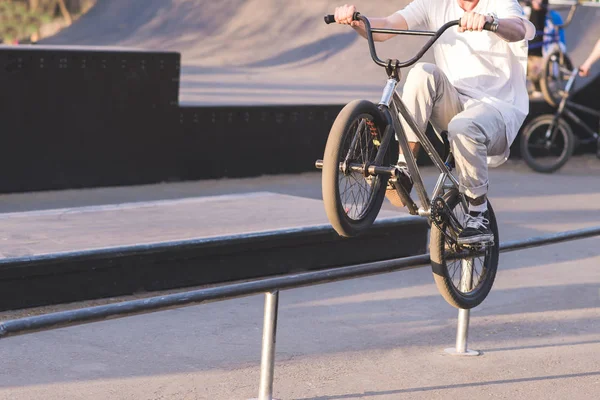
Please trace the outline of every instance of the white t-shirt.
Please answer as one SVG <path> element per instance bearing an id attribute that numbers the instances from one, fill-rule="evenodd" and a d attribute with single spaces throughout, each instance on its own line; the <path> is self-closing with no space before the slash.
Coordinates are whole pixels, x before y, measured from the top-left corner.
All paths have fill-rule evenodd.
<path id="1" fill-rule="evenodd" d="M 480 0 L 473 11 L 483 14 L 495 13 L 499 19 L 515 17 L 524 19 L 526 30 L 526 40 L 513 43 L 508 43 L 490 31 L 459 33 L 456 27 L 450 28 L 441 36 L 433 47 L 436 64 L 445 74 L 461 95 L 490 104 L 502 114 L 506 125 L 506 134 L 509 146 L 514 140 L 529 111 L 529 101 L 526 85 L 527 53 L 527 40 L 532 40 L 536 32 L 533 24 L 525 18 L 523 11 L 517 0 Z M 407 21 L 409 29 L 423 29 L 435 31 L 448 22 L 461 18 L 465 12 L 459 5 L 457 0 L 415 0 L 399 12 Z M 502 164 L 508 157 L 510 149 L 508 148 L 503 156 L 489 157 L 488 162 L 492 166 Z"/>

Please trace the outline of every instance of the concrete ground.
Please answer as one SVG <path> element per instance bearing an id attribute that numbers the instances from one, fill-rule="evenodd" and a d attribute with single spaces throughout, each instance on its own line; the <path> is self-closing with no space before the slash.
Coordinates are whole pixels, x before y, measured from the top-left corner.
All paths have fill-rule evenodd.
<path id="1" fill-rule="evenodd" d="M 501 255 L 499 272 L 493 289 L 487 300 L 471 314 L 470 347 L 484 352 L 479 358 L 457 358 L 444 354 L 443 349 L 454 344 L 457 312 L 443 301 L 435 286 L 429 268 L 419 269 L 287 291 L 281 293 L 274 394 L 280 399 L 435 399 L 439 398 L 582 399 L 596 398 L 600 385 L 600 240 L 593 238 Z M 31 399 L 246 399 L 257 396 L 258 386 L 263 296 L 250 297 L 0 340 L 0 399 L 20 400 Z M 573 159 L 564 169 L 553 175 L 534 174 L 517 160 L 491 172 L 492 187 L 490 195 L 499 219 L 501 240 L 511 240 L 566 230 L 600 225 L 600 161 L 590 156 Z M 298 175 L 160 185 L 143 187 L 0 196 L 0 212 L 5 212 L 251 192 L 268 191 L 309 198 L 320 198 L 320 173 Z M 435 178 L 433 169 L 427 168 L 425 180 L 430 186 Z M 2 320 L 24 314 L 20 312 L 0 314 Z"/>

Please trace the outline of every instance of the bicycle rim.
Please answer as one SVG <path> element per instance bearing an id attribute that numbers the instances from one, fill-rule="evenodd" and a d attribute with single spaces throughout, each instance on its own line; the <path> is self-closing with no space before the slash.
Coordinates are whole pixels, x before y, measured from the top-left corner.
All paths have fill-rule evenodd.
<path id="1" fill-rule="evenodd" d="M 458 251 L 463 251 L 464 249 L 458 249 L 446 242 L 444 248 L 445 256 L 445 260 L 449 276 L 455 289 L 462 295 L 472 295 L 477 292 L 481 288 L 485 281 L 487 272 L 486 265 L 489 263 L 491 255 L 490 248 L 487 249 L 485 255 L 466 259 L 459 259 L 451 260 L 449 257 L 453 255 Z M 454 215 L 460 223 L 464 225 L 467 212 L 462 203 L 458 202 L 452 209 Z M 456 238 L 460 232 L 454 232 L 448 225 L 445 232 Z M 472 273 L 468 274 L 467 271 L 468 264 L 464 264 L 469 262 L 472 266 Z"/>
<path id="2" fill-rule="evenodd" d="M 384 183 L 380 176 L 366 176 L 362 173 L 346 167 L 346 171 L 339 171 L 338 180 L 339 198 L 347 218 L 353 221 L 360 221 L 368 215 L 373 204 L 376 194 Z M 381 140 L 381 133 L 369 114 L 360 114 L 351 124 L 344 136 L 338 162 L 347 166 L 353 164 L 365 166 L 372 163 L 375 159 Z"/>
<path id="3" fill-rule="evenodd" d="M 432 225 L 430 248 L 434 278 L 439 291 L 447 302 L 457 308 L 469 309 L 477 306 L 486 298 L 493 285 L 498 264 L 499 250 L 499 241 L 497 225 L 494 213 L 489 202 L 490 227 L 494 235 L 494 244 L 486 246 L 482 255 L 453 259 L 459 253 L 463 253 L 466 249 L 455 244 L 458 233 L 448 224 L 443 225 L 441 230 Z M 446 202 L 458 221 L 463 225 L 467 211 L 461 199 L 462 194 L 452 191 L 445 196 Z M 448 239 L 446 235 L 453 237 L 452 241 Z"/>
<path id="4" fill-rule="evenodd" d="M 545 99 L 550 105 L 555 106 L 559 103 L 565 91 L 566 85 L 571 73 L 573 67 L 571 62 L 567 55 L 561 52 L 555 51 L 548 56 L 543 73 L 543 78 L 540 83 Z"/>
<path id="5" fill-rule="evenodd" d="M 529 127 L 531 128 L 527 131 L 526 142 L 526 151 L 531 160 L 540 169 L 548 170 L 559 164 L 568 156 L 569 148 L 569 139 L 568 134 L 558 121 L 551 123 L 545 121 L 541 121 Z"/>

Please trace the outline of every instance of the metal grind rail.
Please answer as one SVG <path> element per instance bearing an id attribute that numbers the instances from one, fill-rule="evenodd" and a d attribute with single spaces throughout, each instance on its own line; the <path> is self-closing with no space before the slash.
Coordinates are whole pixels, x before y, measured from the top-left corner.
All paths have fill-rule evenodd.
<path id="1" fill-rule="evenodd" d="M 265 302 L 259 394 L 259 400 L 272 400 L 275 346 L 279 296 L 279 291 L 283 290 L 404 270 L 426 266 L 430 263 L 429 254 L 382 261 L 318 271 L 295 274 L 178 293 L 48 314 L 0 322 L 0 338 L 88 323 L 97 321 L 171 309 L 212 301 L 219 301 L 261 293 L 265 293 Z M 600 227 L 589 228 L 569 231 L 502 243 L 499 252 L 507 252 L 598 236 L 600 236 Z M 446 351 L 458 355 L 476 355 L 480 353 L 467 349 L 470 310 L 459 310 L 456 347 Z M 4 266 L 10 266 L 10 259 L 2 261 Z"/>

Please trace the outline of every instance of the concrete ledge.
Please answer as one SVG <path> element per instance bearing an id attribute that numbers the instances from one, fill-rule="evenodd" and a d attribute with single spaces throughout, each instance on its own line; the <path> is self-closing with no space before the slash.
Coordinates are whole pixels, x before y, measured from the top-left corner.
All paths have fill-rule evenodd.
<path id="1" fill-rule="evenodd" d="M 68 212 L 61 210 L 7 214 L 0 217 L 11 233 L 11 238 L 5 239 L 0 250 L 5 257 L 0 260 L 0 310 L 14 309 L 101 298 L 143 292 L 219 283 L 402 257 L 425 253 L 428 228 L 425 219 L 385 211 L 367 235 L 348 239 L 340 238 L 328 224 L 314 223 L 323 220 L 322 201 L 271 194 L 258 195 L 192 199 L 110 207 L 85 207 Z M 247 220 L 255 219 L 266 231 L 211 235 L 229 225 L 231 231 L 243 210 L 255 212 Z M 278 225 L 297 225 L 300 217 L 309 225 L 276 229 Z M 254 225 L 238 225 L 238 230 L 252 230 Z M 286 221 L 281 221 L 286 208 L 290 214 Z M 264 215 L 278 223 L 264 223 Z M 229 222 L 223 219 L 225 212 L 231 217 Z M 244 207 L 236 210 L 235 203 Z"/>

